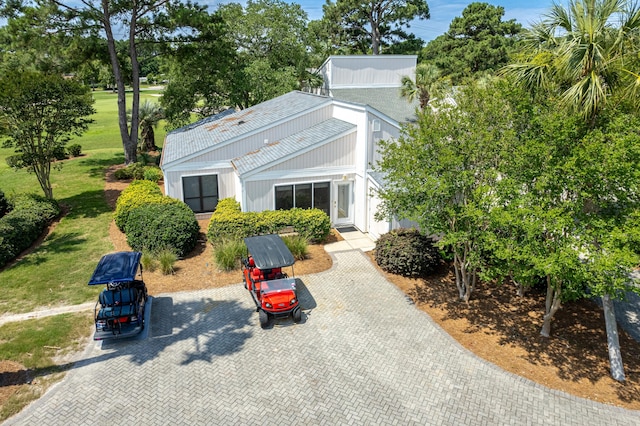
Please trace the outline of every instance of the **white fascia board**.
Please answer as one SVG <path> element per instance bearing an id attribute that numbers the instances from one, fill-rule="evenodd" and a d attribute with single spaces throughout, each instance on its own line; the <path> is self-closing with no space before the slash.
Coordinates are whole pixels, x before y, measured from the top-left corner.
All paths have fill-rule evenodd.
<path id="1" fill-rule="evenodd" d="M 356 169 L 352 166 L 341 166 L 337 167 L 332 167 L 308 169 L 292 170 L 284 171 L 282 170 L 266 172 L 246 178 L 242 178 L 242 182 L 260 181 L 282 179 L 304 179 L 315 178 L 319 176 L 339 175 L 350 174 L 357 174 Z"/>
<path id="2" fill-rule="evenodd" d="M 247 132 L 235 137 L 202 150 L 185 156 L 179 159 L 164 165 L 166 167 L 173 167 L 174 164 L 178 164 L 186 162 L 193 158 L 237 142 L 238 141 L 254 135 L 277 126 L 285 122 L 319 110 L 327 106 L 331 102 L 331 98 L 327 98 L 325 102 L 314 107 L 300 111 L 294 114 L 273 122 L 268 125 L 258 128 L 250 132 Z"/>
<path id="3" fill-rule="evenodd" d="M 323 146 L 340 138 L 348 135 L 357 132 L 357 128 L 353 128 L 355 129 L 350 129 L 334 136 L 325 139 L 311 146 L 301 150 L 297 151 L 286 156 L 280 158 L 277 162 L 266 164 L 257 168 L 250 172 L 243 174 L 242 179 L 245 180 L 250 180 L 252 176 L 256 175 L 265 170 L 274 166 L 275 165 L 280 164 L 291 159 L 309 152 L 319 147 Z"/>
<path id="4" fill-rule="evenodd" d="M 400 88 L 403 86 L 393 83 L 395 84 L 364 84 L 360 85 L 346 84 L 340 84 L 332 85 L 330 89 L 366 89 L 389 88 Z"/>
<path id="5" fill-rule="evenodd" d="M 363 54 L 359 55 L 333 55 L 329 56 L 325 62 L 335 59 L 363 59 L 367 60 L 372 59 L 372 55 L 366 55 Z M 405 55 L 401 54 L 389 55 L 384 54 L 382 55 L 377 55 L 376 59 L 377 58 L 390 58 L 388 59 L 398 58 L 407 59 L 412 58 L 417 60 L 418 55 Z"/>
<path id="6" fill-rule="evenodd" d="M 225 161 L 207 162 L 202 162 L 182 164 L 177 164 L 169 168 L 164 167 L 163 171 L 167 172 L 184 171 L 196 171 L 200 170 L 223 169 L 233 169 L 230 160 L 223 160 Z"/>

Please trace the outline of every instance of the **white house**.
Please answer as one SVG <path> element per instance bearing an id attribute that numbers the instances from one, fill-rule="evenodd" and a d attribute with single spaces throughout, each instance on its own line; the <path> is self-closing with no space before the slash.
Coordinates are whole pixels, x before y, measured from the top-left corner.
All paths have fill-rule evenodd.
<path id="1" fill-rule="evenodd" d="M 315 207 L 326 211 L 335 227 L 354 226 L 376 238 L 398 224 L 376 221 L 373 217 L 379 201 L 371 193 L 382 185 L 381 178 L 370 169 L 377 159 L 377 141 L 399 137 L 401 123 L 414 120 L 416 107 L 400 96 L 400 80 L 403 75 L 414 76 L 417 56 L 375 56 L 332 56 L 320 67 L 325 83 L 320 95 L 295 91 L 238 112 L 229 111 L 205 119 L 167 134 L 161 160 L 166 194 L 184 201 L 197 213 L 213 212 L 219 199 L 233 197 L 239 201 L 243 211 L 258 211 L 299 207 Z"/>

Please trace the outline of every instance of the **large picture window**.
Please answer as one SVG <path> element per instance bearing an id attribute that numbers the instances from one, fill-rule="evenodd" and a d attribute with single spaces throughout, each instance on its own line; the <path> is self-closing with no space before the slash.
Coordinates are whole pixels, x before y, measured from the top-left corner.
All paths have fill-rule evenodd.
<path id="1" fill-rule="evenodd" d="M 203 176 L 190 176 L 182 178 L 183 186 L 183 195 L 184 201 L 195 213 L 206 212 L 213 212 L 217 205 L 219 197 L 218 194 L 218 184 L 217 175 L 207 175 Z"/>
<path id="2" fill-rule="evenodd" d="M 287 210 L 295 207 L 300 208 L 317 208 L 324 211 L 328 215 L 330 215 L 330 182 L 321 182 L 317 183 L 310 183 L 275 186 L 275 210 Z"/>

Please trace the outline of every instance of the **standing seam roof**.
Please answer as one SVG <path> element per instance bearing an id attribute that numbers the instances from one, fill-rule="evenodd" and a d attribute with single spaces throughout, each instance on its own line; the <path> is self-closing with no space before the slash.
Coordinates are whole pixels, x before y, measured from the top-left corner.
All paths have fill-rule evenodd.
<path id="1" fill-rule="evenodd" d="M 290 155 L 323 142 L 333 139 L 350 130 L 355 130 L 357 126 L 353 124 L 337 119 L 332 118 L 325 121 L 282 139 L 278 141 L 271 142 L 264 147 L 258 150 L 232 160 L 232 164 L 235 168 L 240 176 L 251 172 L 263 166 L 271 164 L 277 164 Z"/>
<path id="2" fill-rule="evenodd" d="M 272 125 L 286 118 L 320 106 L 331 101 L 329 97 L 294 91 L 246 109 L 239 111 L 210 117 L 168 133 L 166 137 L 163 152 L 163 164 L 167 164 L 197 153 L 203 152 L 216 145 L 243 135 Z"/>

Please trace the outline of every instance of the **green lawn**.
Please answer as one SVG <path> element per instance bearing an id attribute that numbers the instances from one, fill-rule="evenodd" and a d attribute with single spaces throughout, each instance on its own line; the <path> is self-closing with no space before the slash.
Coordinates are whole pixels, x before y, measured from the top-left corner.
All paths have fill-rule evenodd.
<path id="1" fill-rule="evenodd" d="M 123 163 L 124 159 L 122 146 L 118 128 L 116 94 L 109 92 L 94 92 L 96 113 L 93 117 L 95 121 L 88 132 L 69 143 L 79 143 L 82 147 L 83 156 L 63 161 L 61 170 L 52 170 L 51 178 L 55 200 L 68 209 L 68 213 L 39 247 L 21 261 L 1 271 L 0 314 L 26 312 L 37 308 L 81 303 L 96 299 L 99 289 L 89 288 L 86 283 L 99 259 L 103 254 L 113 250 L 108 231 L 112 215 L 104 196 L 104 171 L 110 165 Z M 5 160 L 8 155 L 14 155 L 13 149 L 0 149 L 0 189 L 8 195 L 25 192 L 42 193 L 35 176 L 23 170 L 16 171 L 8 167 Z M 165 132 L 161 124 L 156 131 L 157 144 L 161 147 Z M 158 91 L 143 91 L 141 98 L 157 99 Z"/>
<path id="2" fill-rule="evenodd" d="M 101 256 L 115 249 L 109 238 L 109 227 L 113 216 L 104 196 L 104 174 L 107 166 L 124 163 L 124 158 L 117 117 L 117 94 L 110 92 L 94 91 L 96 114 L 92 117 L 95 121 L 84 135 L 71 141 L 82 146 L 83 156 L 63 161 L 61 170 L 53 169 L 51 175 L 54 196 L 67 212 L 47 238 L 31 253 L 15 264 L 0 271 L 0 314 L 29 312 L 34 309 L 77 304 L 97 300 L 97 295 L 101 288 L 89 288 L 87 282 Z M 8 360 L 19 363 L 30 370 L 37 380 L 34 384 L 20 383 L 17 389 L 0 407 L 0 422 L 20 411 L 23 407 L 39 397 L 50 385 L 61 379 L 72 364 L 59 365 L 59 356 L 79 349 L 93 329 L 93 315 L 87 312 L 79 314 L 65 314 L 37 320 L 22 321 L 5 324 L 0 328 L 0 361 Z M 43 194 L 34 175 L 23 170 L 15 171 L 6 165 L 6 157 L 14 154 L 13 149 L 0 148 L 0 189 L 7 195 L 27 192 Z M 156 144 L 161 147 L 165 133 L 162 122 L 156 130 Z M 158 91 L 144 90 L 140 98 L 157 100 Z"/>
<path id="3" fill-rule="evenodd" d="M 5 324 L 0 329 L 0 360 L 11 360 L 29 370 L 28 375 L 9 374 L 5 383 L 15 386 L 10 394 L 4 393 L 4 397 L 9 397 L 0 404 L 0 422 L 17 413 L 25 406 L 37 399 L 54 383 L 60 380 L 68 369 L 73 367 L 70 363 L 60 363 L 59 359 L 70 353 L 78 351 L 82 346 L 93 322 L 90 312 L 78 314 L 65 314 L 45 318 Z"/>

